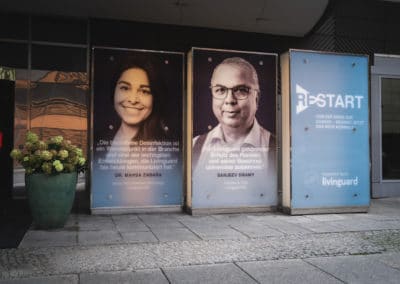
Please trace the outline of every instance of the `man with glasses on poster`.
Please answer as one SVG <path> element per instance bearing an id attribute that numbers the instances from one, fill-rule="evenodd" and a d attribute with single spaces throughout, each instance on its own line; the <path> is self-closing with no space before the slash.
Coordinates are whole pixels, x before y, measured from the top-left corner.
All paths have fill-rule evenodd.
<path id="1" fill-rule="evenodd" d="M 257 111 L 260 95 L 260 90 L 258 76 L 254 66 L 244 59 L 239 57 L 232 57 L 224 60 L 215 68 L 212 75 L 210 88 L 212 96 L 212 106 L 213 112 L 219 123 L 219 124 L 206 134 L 200 135 L 193 139 L 193 154 L 192 159 L 193 171 L 198 164 L 204 169 L 223 169 L 221 175 L 230 174 L 234 175 L 245 174 L 252 174 L 252 169 L 267 168 L 275 172 L 275 139 L 273 135 L 259 124 L 255 116 Z M 227 158 L 214 163 L 220 164 L 213 167 L 212 161 L 216 161 L 214 158 L 222 155 Z M 235 158 L 235 163 L 231 158 Z"/>

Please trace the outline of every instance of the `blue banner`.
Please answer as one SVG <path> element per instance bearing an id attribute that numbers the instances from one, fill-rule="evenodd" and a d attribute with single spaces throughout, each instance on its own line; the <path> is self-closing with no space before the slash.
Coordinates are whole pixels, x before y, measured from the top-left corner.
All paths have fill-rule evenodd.
<path id="1" fill-rule="evenodd" d="M 322 53 L 291 50 L 290 55 L 291 140 L 291 177 L 292 197 L 291 204 L 292 208 L 312 208 L 335 207 L 368 206 L 370 199 L 370 167 L 369 144 L 369 118 L 368 57 L 364 56 Z"/>

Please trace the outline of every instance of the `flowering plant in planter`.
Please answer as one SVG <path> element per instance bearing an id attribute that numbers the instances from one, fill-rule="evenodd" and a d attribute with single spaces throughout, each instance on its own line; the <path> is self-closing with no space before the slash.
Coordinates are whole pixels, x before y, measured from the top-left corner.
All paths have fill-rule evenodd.
<path id="1" fill-rule="evenodd" d="M 35 133 L 28 131 L 26 135 L 26 140 L 23 149 L 13 149 L 10 154 L 10 156 L 21 164 L 25 169 L 27 175 L 38 173 L 50 174 L 80 172 L 84 172 L 86 160 L 83 156 L 82 150 L 76 146 L 71 144 L 71 141 L 65 139 L 61 136 L 55 136 L 50 138 L 46 141 L 40 140 Z"/>

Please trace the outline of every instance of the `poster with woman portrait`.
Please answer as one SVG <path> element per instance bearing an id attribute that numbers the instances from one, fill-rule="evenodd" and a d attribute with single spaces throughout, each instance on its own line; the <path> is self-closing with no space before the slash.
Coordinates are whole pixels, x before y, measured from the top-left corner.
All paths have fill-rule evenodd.
<path id="1" fill-rule="evenodd" d="M 182 107 L 184 58 L 182 53 L 119 49 L 94 47 L 92 57 L 92 159 L 91 186 L 91 207 L 93 214 L 111 211 L 130 212 L 137 210 L 161 207 L 172 208 L 180 207 L 182 202 Z"/>
<path id="2" fill-rule="evenodd" d="M 192 212 L 212 209 L 229 211 L 230 210 L 264 210 L 277 206 L 277 159 L 276 122 L 277 54 L 197 48 L 193 48 L 189 56 L 191 97 L 193 114 L 192 135 L 189 139 L 192 144 L 191 167 L 191 188 L 189 201 Z"/>

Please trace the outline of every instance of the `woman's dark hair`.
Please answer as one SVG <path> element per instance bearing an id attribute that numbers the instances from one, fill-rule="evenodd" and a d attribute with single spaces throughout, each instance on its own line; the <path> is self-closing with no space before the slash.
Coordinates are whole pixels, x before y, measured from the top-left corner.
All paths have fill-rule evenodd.
<path id="1" fill-rule="evenodd" d="M 123 72 L 129 69 L 136 68 L 144 70 L 148 77 L 153 98 L 153 106 L 151 114 L 141 124 L 138 132 L 136 136 L 131 138 L 134 140 L 163 140 L 167 138 L 168 128 L 163 119 L 165 115 L 163 106 L 165 106 L 165 99 L 167 96 L 167 89 L 163 80 L 163 78 L 160 78 L 158 70 L 155 70 L 154 65 L 151 58 L 140 56 L 132 56 L 123 58 L 125 59 L 116 67 L 114 74 L 111 79 L 111 93 L 112 105 L 114 105 L 114 94 L 116 85 Z"/>

